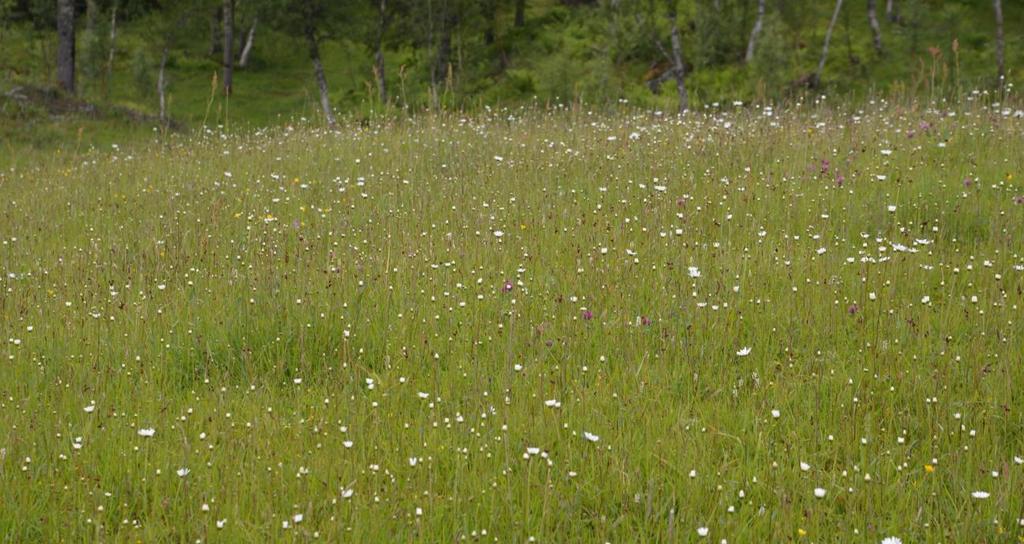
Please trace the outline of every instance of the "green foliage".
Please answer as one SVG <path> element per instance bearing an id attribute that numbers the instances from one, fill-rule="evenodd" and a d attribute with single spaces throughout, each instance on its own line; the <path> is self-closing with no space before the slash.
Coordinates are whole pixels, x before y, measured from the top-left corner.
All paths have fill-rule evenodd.
<path id="1" fill-rule="evenodd" d="M 536 82 L 533 75 L 529 72 L 524 70 L 509 70 L 506 75 L 508 79 L 508 85 L 518 94 L 525 96 L 534 95 L 537 91 Z"/>
<path id="2" fill-rule="evenodd" d="M 527 24 L 514 27 L 512 0 L 484 4 L 465 0 L 389 0 L 383 39 L 386 82 L 391 105 L 415 111 L 433 106 L 432 92 L 444 107 L 467 108 L 537 100 L 542 103 L 577 100 L 610 104 L 623 99 L 640 106 L 670 109 L 673 95 L 664 84 L 658 95 L 647 84 L 665 73 L 668 47 L 667 0 L 603 0 L 596 2 L 529 1 Z M 251 63 L 235 72 L 235 93 L 230 109 L 214 103 L 214 115 L 230 115 L 240 124 L 273 123 L 314 112 L 317 103 L 305 34 L 305 15 L 312 6 L 332 103 L 340 110 L 363 113 L 379 110 L 373 60 L 379 31 L 376 1 L 366 0 L 308 3 L 298 0 L 249 0 L 237 3 L 236 34 L 241 43 L 252 19 L 259 17 Z M 951 96 L 953 89 L 990 88 L 994 71 L 991 6 L 988 2 L 902 0 L 897 3 L 899 22 L 891 22 L 880 12 L 886 55 L 874 54 L 863 2 L 846 2 L 834 37 L 820 92 L 853 95 L 900 92 L 935 98 Z M 677 0 L 688 86 L 695 109 L 714 101 L 782 100 L 802 92 L 801 83 L 816 66 L 832 2 L 769 0 L 763 29 L 751 64 L 742 62 L 757 6 L 752 0 Z M 83 77 L 82 96 L 91 101 L 108 101 L 154 111 L 152 70 L 164 47 L 171 49 L 175 117 L 189 125 L 203 121 L 209 97 L 211 75 L 220 68 L 220 54 L 210 54 L 211 42 L 219 44 L 218 0 L 119 1 L 119 29 L 113 75 L 107 82 L 104 71 L 112 0 L 97 0 L 96 28 L 79 33 L 79 67 Z M 52 1 L 11 3 L 9 39 L 0 40 L 0 68 L 8 81 L 50 85 L 53 61 Z M 1010 81 L 1020 84 L 1024 11 L 1006 10 L 1007 59 Z M 954 38 L 959 40 L 959 68 L 950 47 Z M 445 34 L 452 46 L 441 59 Z M 942 52 L 933 62 L 929 46 Z"/>
<path id="3" fill-rule="evenodd" d="M 137 95 L 143 97 L 148 97 L 153 95 L 155 82 L 152 65 L 153 61 L 145 49 L 140 46 L 134 49 L 131 59 L 131 70 L 132 80 Z"/>
<path id="4" fill-rule="evenodd" d="M 0 27 L 7 26 L 9 18 L 13 12 L 16 4 L 16 0 L 0 0 Z"/>
<path id="5" fill-rule="evenodd" d="M 790 33 L 785 22 L 776 11 L 766 14 L 761 33 L 757 41 L 757 45 L 751 67 L 756 85 L 763 88 L 769 98 L 778 98 L 785 95 L 788 86 L 791 82 L 786 80 L 792 73 L 792 55 L 793 45 L 788 39 Z"/>
<path id="6" fill-rule="evenodd" d="M 694 31 L 691 36 L 693 63 L 700 68 L 717 65 L 734 63 L 743 57 L 748 33 L 741 30 L 749 27 L 744 16 L 744 9 L 749 13 L 751 2 L 742 0 L 697 0 L 693 18 Z"/>
<path id="7" fill-rule="evenodd" d="M 35 28 L 41 30 L 52 30 L 55 23 L 56 13 L 56 1 L 48 0 L 27 0 L 22 6 L 24 9 L 24 14 Z"/>
<path id="8" fill-rule="evenodd" d="M 98 82 L 104 74 L 109 53 L 109 30 L 105 24 L 98 24 L 94 28 L 83 31 L 80 36 L 79 45 L 78 67 L 84 77 L 94 83 Z"/>

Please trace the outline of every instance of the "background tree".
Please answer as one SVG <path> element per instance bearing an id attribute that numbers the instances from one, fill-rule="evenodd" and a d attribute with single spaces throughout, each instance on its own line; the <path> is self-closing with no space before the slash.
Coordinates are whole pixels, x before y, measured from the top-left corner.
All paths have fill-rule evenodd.
<path id="1" fill-rule="evenodd" d="M 749 0 L 693 0 L 677 4 L 684 14 L 693 13 L 686 24 L 691 27 L 685 40 L 691 53 L 690 58 L 696 66 L 701 67 L 723 64 L 744 59 L 749 40 L 744 30 L 750 25 L 744 17 L 745 7 L 749 7 Z"/>
<path id="2" fill-rule="evenodd" d="M 775 99 L 785 96 L 789 89 L 787 77 L 793 67 L 792 48 L 788 40 L 792 33 L 781 16 L 774 11 L 766 15 L 762 32 L 753 58 L 750 64 L 756 80 L 756 89 L 757 97 L 761 99 L 771 98 Z"/>
<path id="3" fill-rule="evenodd" d="M 12 13 L 13 14 L 16 4 L 15 0 L 0 0 L 0 40 L 3 36 L 3 32 L 9 24 Z"/>
<path id="4" fill-rule="evenodd" d="M 367 3 L 363 0 L 358 1 L 352 0 L 265 0 L 264 8 L 274 18 L 261 17 L 278 30 L 302 41 L 313 69 L 313 75 L 319 99 L 320 108 L 327 126 L 332 128 L 338 125 L 330 97 L 330 91 L 321 53 L 321 45 L 324 40 L 333 37 L 337 29 L 341 27 L 346 16 L 356 10 L 364 14 Z"/>
<path id="5" fill-rule="evenodd" d="M 222 47 L 223 65 L 223 89 L 226 96 L 231 96 L 233 84 L 234 60 L 234 10 L 235 4 L 234 0 L 223 0 L 222 14 L 223 20 L 223 43 Z"/>
<path id="6" fill-rule="evenodd" d="M 166 125 L 171 121 L 168 88 L 170 81 L 167 69 L 171 50 L 182 46 L 193 35 L 191 31 L 195 24 L 200 22 L 195 19 L 197 14 L 205 13 L 206 0 L 163 0 L 161 7 L 163 16 L 157 22 L 154 35 L 158 38 L 151 44 L 158 50 L 154 52 L 159 59 L 155 87 L 158 105 L 158 114 L 160 121 Z"/>
<path id="7" fill-rule="evenodd" d="M 382 104 L 388 103 L 388 98 L 384 49 L 385 37 L 388 30 L 391 14 L 388 9 L 387 0 L 369 0 L 377 5 L 377 31 L 375 35 L 374 46 L 374 69 L 378 92 L 378 98 Z"/>
<path id="8" fill-rule="evenodd" d="M 757 39 L 763 28 L 763 22 L 765 14 L 765 0 L 757 0 L 757 13 L 754 25 L 749 38 L 745 56 L 745 62 L 750 63 L 754 57 Z"/>
<path id="9" fill-rule="evenodd" d="M 57 56 L 57 84 L 60 89 L 74 95 L 76 91 L 75 28 L 75 5 L 73 0 L 57 0 L 57 35 L 58 39 Z"/>
<path id="10" fill-rule="evenodd" d="M 659 2 L 648 0 L 642 6 L 630 6 L 636 11 L 638 24 L 642 33 L 651 37 L 652 43 L 664 60 L 664 65 L 652 67 L 652 71 L 659 72 L 645 77 L 652 91 L 657 92 L 664 81 L 671 79 L 676 83 L 677 111 L 681 114 L 689 109 L 689 93 L 686 85 L 687 67 L 683 49 L 683 40 L 680 28 L 677 0 L 663 0 Z M 668 46 L 664 42 L 664 34 L 668 34 Z M 660 21 L 667 23 L 663 26 Z"/>
<path id="11" fill-rule="evenodd" d="M 254 16 L 247 32 L 244 44 L 241 49 L 237 66 L 240 68 L 245 68 L 248 64 L 254 44 L 255 34 L 258 22 L 258 18 Z"/>
<path id="12" fill-rule="evenodd" d="M 74 50 L 74 91 L 85 101 L 115 100 L 121 106 L 138 107 L 181 120 L 207 118 L 210 71 L 217 71 L 217 95 L 232 88 L 239 77 L 254 84 L 234 106 L 232 115 L 254 124 L 301 114 L 302 105 L 313 103 L 330 125 L 330 115 L 341 109 L 375 115 L 379 105 L 397 101 L 412 109 L 443 106 L 474 107 L 486 104 L 559 103 L 568 99 L 599 103 L 620 101 L 663 110 L 691 107 L 695 103 L 780 99 L 827 80 L 834 92 L 890 89 L 917 92 L 926 84 L 931 96 L 954 91 L 943 76 L 954 57 L 929 56 L 928 47 L 944 48 L 958 38 L 962 71 L 957 71 L 957 87 L 993 85 L 993 77 L 1021 78 L 1012 67 L 1022 59 L 1015 47 L 1024 14 L 1004 7 L 1002 1 L 958 0 L 865 0 L 860 4 L 803 0 L 675 0 L 561 0 L 528 4 L 530 20 L 517 28 L 515 23 L 525 4 L 519 0 L 68 0 L 81 22 Z M 58 61 L 57 0 L 0 0 L 0 13 L 7 22 L 0 45 L 0 86 L 53 85 Z M 888 25 L 882 12 L 899 8 L 898 24 Z M 180 38 L 165 39 L 166 30 L 181 25 Z M 838 45 L 845 59 L 829 59 Z M 209 38 L 216 39 L 215 53 L 208 54 Z M 302 76 L 312 64 L 312 79 Z"/>
<path id="13" fill-rule="evenodd" d="M 679 101 L 678 108 L 679 113 L 685 112 L 689 107 L 689 97 L 685 82 L 686 74 L 686 70 L 682 50 L 682 41 L 679 28 L 678 19 L 678 8 L 676 0 L 667 0 L 667 13 L 670 29 L 671 58 L 673 66 L 672 70 L 674 78 L 676 82 L 677 93 Z"/>
<path id="14" fill-rule="evenodd" d="M 486 10 L 478 0 L 413 0 L 403 4 L 403 17 L 394 21 L 396 34 L 406 35 L 406 44 L 416 49 L 416 78 L 426 76 L 427 105 L 437 109 L 442 103 L 452 99 L 457 89 L 460 70 L 466 51 L 457 49 L 463 42 L 463 29 L 468 41 L 483 35 L 482 29 L 485 19 L 482 15 Z M 480 50 L 469 54 L 482 53 L 484 49 L 481 42 Z"/>
<path id="15" fill-rule="evenodd" d="M 870 27 L 872 31 L 873 46 L 877 53 L 882 54 L 883 52 L 882 37 L 881 28 L 878 20 L 877 13 L 876 0 L 868 0 L 867 14 Z"/>
<path id="16" fill-rule="evenodd" d="M 821 77 L 823 73 L 827 57 L 832 34 L 843 4 L 843 0 L 836 0 L 834 10 L 831 19 L 827 28 L 823 43 L 822 50 L 818 65 L 810 81 L 811 87 L 818 87 L 821 82 Z"/>
<path id="17" fill-rule="evenodd" d="M 497 30 L 498 0 L 481 0 L 480 4 L 483 17 L 483 39 L 485 45 L 492 45 L 496 39 Z"/>
<path id="18" fill-rule="evenodd" d="M 432 10 L 428 15 L 431 22 L 430 32 L 432 40 L 436 39 L 434 60 L 431 69 L 431 100 L 434 108 L 438 108 L 440 101 L 440 89 L 443 84 L 452 84 L 449 75 L 454 75 L 451 67 L 452 40 L 460 21 L 460 14 L 454 0 L 438 0 L 436 12 L 428 2 L 428 9 Z"/>
<path id="19" fill-rule="evenodd" d="M 1005 81 L 1005 56 L 1004 58 L 1005 45 L 1003 25 L 1003 13 L 1001 0 L 993 0 L 994 13 L 996 25 L 995 34 L 995 55 L 997 66 L 997 84 L 1001 90 Z"/>
<path id="20" fill-rule="evenodd" d="M 77 57 L 78 71 L 81 75 L 81 80 L 101 89 L 101 93 L 105 98 L 109 96 L 109 89 L 112 73 L 111 59 L 113 54 L 113 44 L 116 37 L 116 18 L 117 2 L 104 2 L 100 0 L 88 0 L 84 3 L 86 7 L 85 18 L 85 29 L 80 35 L 80 40 Z M 107 11 L 111 14 L 109 18 Z"/>
<path id="21" fill-rule="evenodd" d="M 310 59 L 313 65 L 314 75 L 319 93 L 322 111 L 328 126 L 332 128 L 336 126 L 336 119 L 329 98 L 329 89 L 320 54 L 320 28 L 318 24 L 323 18 L 326 8 L 321 2 L 314 0 L 305 0 L 302 7 L 303 25 L 303 34 L 307 41 Z"/>
<path id="22" fill-rule="evenodd" d="M 119 0 L 112 0 L 109 33 L 109 40 L 107 46 L 107 58 L 104 89 L 105 93 L 108 93 L 113 75 L 116 47 L 118 12 L 120 4 Z"/>

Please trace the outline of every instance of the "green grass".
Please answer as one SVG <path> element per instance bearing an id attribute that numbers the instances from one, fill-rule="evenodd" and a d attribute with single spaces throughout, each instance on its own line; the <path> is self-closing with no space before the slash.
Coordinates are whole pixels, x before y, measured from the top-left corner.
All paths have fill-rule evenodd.
<path id="1" fill-rule="evenodd" d="M 327 132 L 308 127 L 191 136 L 159 135 L 152 143 L 39 157 L 1 170 L 0 321 L 0 533 L 9 541 L 528 541 L 696 541 L 703 526 L 712 542 L 878 542 L 891 534 L 909 542 L 1018 542 L 1024 529 L 1024 435 L 1021 306 L 1024 287 L 1024 187 L 1024 121 L 973 102 L 953 116 L 926 108 L 876 105 L 855 114 L 808 104 L 789 111 L 731 110 L 676 119 L 632 112 L 502 110 L 490 116 L 436 115 Z"/>

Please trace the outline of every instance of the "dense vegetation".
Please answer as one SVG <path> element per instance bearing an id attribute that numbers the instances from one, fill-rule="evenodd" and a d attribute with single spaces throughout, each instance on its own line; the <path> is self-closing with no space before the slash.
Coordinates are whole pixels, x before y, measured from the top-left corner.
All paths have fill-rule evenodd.
<path id="1" fill-rule="evenodd" d="M 758 17 L 758 0 L 612 0 L 590 1 L 528 0 L 341 1 L 291 0 L 90 0 L 77 2 L 77 95 L 91 104 L 121 106 L 159 118 L 159 88 L 165 89 L 166 115 L 183 126 L 227 124 L 263 126 L 321 114 L 307 36 L 311 31 L 322 60 L 331 108 L 364 116 L 392 110 L 452 107 L 475 109 L 533 102 L 541 105 L 582 101 L 596 106 L 623 101 L 639 106 L 674 112 L 681 101 L 669 76 L 674 74 L 671 15 L 674 11 L 689 107 L 701 109 L 714 103 L 788 101 L 823 93 L 842 96 L 911 96 L 928 99 L 948 98 L 976 90 L 1012 93 L 1012 86 L 999 86 L 995 20 L 992 0 L 892 0 L 844 2 L 836 15 L 829 53 L 820 78 L 814 77 L 833 13 L 834 2 L 768 0 L 750 59 L 746 55 Z M 20 85 L 51 86 L 54 82 L 57 44 L 55 0 L 5 0 L 0 3 L 0 95 Z M 1005 8 L 1004 70 L 1008 83 L 1019 83 L 1024 11 L 1013 3 Z M 3 98 L 0 107 L 9 127 L 19 120 L 47 126 L 53 113 L 66 120 L 68 111 L 46 102 Z M 230 55 L 224 56 L 225 8 L 233 10 Z M 866 6 L 874 4 L 879 33 L 877 49 Z M 230 101 L 223 91 L 226 59 L 232 60 Z M 248 55 L 242 55 L 251 33 L 253 40 Z"/>
<path id="2" fill-rule="evenodd" d="M 729 110 L 685 116 L 506 110 L 466 117 L 445 113 L 327 130 L 298 127 L 240 134 L 170 135 L 151 147 L 88 153 L 0 170 L 3 197 L 0 296 L 0 534 L 15 542 L 92 541 L 545 541 L 875 542 L 1017 542 L 1024 529 L 1023 295 L 1024 289 L 1024 113 L 978 100 L 952 111 L 882 105 L 847 114 L 814 104 L 790 110 Z"/>

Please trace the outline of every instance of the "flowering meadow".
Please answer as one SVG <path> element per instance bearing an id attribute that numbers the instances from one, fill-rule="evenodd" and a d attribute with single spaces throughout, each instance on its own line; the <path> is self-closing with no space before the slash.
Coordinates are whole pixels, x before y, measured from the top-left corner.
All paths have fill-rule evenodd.
<path id="1" fill-rule="evenodd" d="M 21 163 L 0 172 L 0 329 L 0 540 L 15 542 L 865 542 L 1022 542 L 1024 514 L 1024 112 L 994 104 L 939 109 L 877 102 L 852 110 L 805 103 L 785 110 L 725 106 L 679 117 L 649 112 L 591 113 L 579 108 L 432 115 L 325 130 L 300 126 L 236 133 L 214 131 Z"/>

